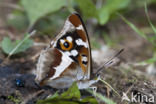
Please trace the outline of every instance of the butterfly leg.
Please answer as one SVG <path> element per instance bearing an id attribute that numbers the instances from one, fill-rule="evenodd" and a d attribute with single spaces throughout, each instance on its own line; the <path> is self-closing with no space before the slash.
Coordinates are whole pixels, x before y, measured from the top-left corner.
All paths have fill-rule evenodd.
<path id="1" fill-rule="evenodd" d="M 101 79 L 99 75 L 96 79 L 90 80 L 85 79 L 87 80 L 81 80 L 77 81 L 77 86 L 78 84 L 79 89 L 83 89 L 90 88 L 98 90 L 97 89 L 97 88 L 91 86 L 96 83 Z"/>
<path id="2" fill-rule="evenodd" d="M 97 86 L 90 86 L 89 89 L 90 87 L 93 91 L 94 95 L 96 94 L 97 90 Z M 97 83 L 100 79 L 101 80 L 100 74 L 95 80 L 96 80 Z"/>

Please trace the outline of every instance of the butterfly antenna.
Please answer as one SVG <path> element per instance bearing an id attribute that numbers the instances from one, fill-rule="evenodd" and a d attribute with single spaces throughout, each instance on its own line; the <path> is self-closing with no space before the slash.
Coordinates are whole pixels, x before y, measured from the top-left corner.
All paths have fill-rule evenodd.
<path id="1" fill-rule="evenodd" d="M 124 50 L 125 49 L 122 49 L 114 55 L 111 59 L 103 64 L 103 65 L 99 67 L 95 74 L 97 77 L 99 73 L 104 67 L 109 67 L 109 65 L 113 63 L 113 59 L 114 59 L 120 55 Z"/>

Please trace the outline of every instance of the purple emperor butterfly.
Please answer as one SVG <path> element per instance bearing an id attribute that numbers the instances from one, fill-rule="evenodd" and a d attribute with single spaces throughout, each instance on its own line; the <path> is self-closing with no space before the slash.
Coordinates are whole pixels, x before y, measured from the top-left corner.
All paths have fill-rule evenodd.
<path id="1" fill-rule="evenodd" d="M 91 70 L 92 61 L 91 58 L 91 51 L 90 44 L 86 28 L 79 14 L 75 13 L 69 16 L 65 22 L 64 26 L 62 30 L 51 43 L 48 48 L 47 48 L 40 53 L 40 56 L 37 64 L 36 77 L 36 82 L 41 85 L 48 85 L 54 88 L 58 88 L 58 89 L 70 87 L 74 81 L 76 81 L 78 85 L 79 89 L 89 88 L 92 84 L 97 82 L 98 78 L 95 80 L 91 80 L 92 71 Z"/>

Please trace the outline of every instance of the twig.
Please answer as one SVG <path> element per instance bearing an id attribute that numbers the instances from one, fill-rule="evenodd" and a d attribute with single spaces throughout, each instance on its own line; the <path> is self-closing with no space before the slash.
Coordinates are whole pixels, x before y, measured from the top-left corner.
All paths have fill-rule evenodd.
<path id="1" fill-rule="evenodd" d="M 121 97 L 119 93 L 108 83 L 105 81 L 101 79 L 99 80 L 101 81 L 109 87 L 120 97 Z"/>
<path id="2" fill-rule="evenodd" d="M 50 44 L 43 43 L 35 42 L 34 41 L 33 46 L 48 46 Z"/>

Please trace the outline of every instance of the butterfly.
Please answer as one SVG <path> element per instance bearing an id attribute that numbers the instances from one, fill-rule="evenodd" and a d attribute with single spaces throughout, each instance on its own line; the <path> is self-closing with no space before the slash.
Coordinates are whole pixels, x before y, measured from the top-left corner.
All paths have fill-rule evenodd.
<path id="1" fill-rule="evenodd" d="M 72 13 L 67 19 L 61 32 L 52 40 L 50 44 L 46 49 L 41 51 L 38 61 L 36 71 L 36 79 L 35 77 L 36 82 L 40 85 L 48 85 L 54 88 L 56 88 L 61 89 L 71 87 L 72 83 L 76 81 L 79 89 L 84 89 L 89 87 L 93 84 L 97 82 L 98 82 L 99 78 L 91 79 L 92 75 L 92 67 L 91 50 L 90 43 L 87 31 L 83 22 L 79 14 L 77 13 Z"/>

